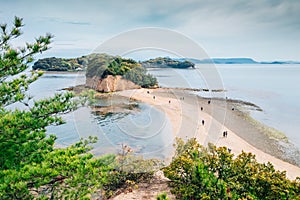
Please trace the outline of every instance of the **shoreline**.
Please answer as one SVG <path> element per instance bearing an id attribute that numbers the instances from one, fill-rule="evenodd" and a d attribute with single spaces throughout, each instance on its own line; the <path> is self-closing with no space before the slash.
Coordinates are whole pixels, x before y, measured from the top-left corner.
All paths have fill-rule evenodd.
<path id="1" fill-rule="evenodd" d="M 155 107 L 163 111 L 170 120 L 173 127 L 173 131 L 174 137 L 179 137 L 183 139 L 192 137 L 196 137 L 200 144 L 205 144 L 211 142 L 218 146 L 225 146 L 231 149 L 232 153 L 238 156 L 242 151 L 254 153 L 258 162 L 263 163 L 271 162 L 277 170 L 286 171 L 288 179 L 294 179 L 300 175 L 300 168 L 293 162 L 285 157 L 283 152 L 276 140 L 272 140 L 261 130 L 247 119 L 245 112 L 237 108 L 237 104 L 241 104 L 240 100 L 228 100 L 228 102 L 224 99 L 210 99 L 211 103 L 208 105 L 208 98 L 202 98 L 188 91 L 178 89 L 174 90 L 162 88 L 156 89 L 142 89 L 122 91 L 116 92 L 116 94 L 122 96 L 137 100 Z M 228 138 L 224 138 L 222 134 L 225 129 L 228 133 Z M 202 120 L 205 120 L 205 125 L 201 124 Z M 235 109 L 231 110 L 233 106 Z"/>
<path id="2" fill-rule="evenodd" d="M 80 74 L 85 75 L 86 71 L 48 71 L 38 70 L 44 73 L 45 74 Z"/>

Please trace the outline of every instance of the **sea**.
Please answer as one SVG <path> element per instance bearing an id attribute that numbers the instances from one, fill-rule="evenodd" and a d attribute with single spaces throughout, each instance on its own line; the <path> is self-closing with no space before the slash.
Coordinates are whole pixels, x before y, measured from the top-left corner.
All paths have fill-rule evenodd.
<path id="1" fill-rule="evenodd" d="M 250 111 L 251 116 L 261 122 L 285 133 L 289 141 L 300 150 L 300 65 L 296 64 L 271 64 L 226 64 L 222 65 L 215 65 L 214 76 L 219 80 L 216 80 L 222 88 L 213 88 L 223 90 L 221 98 L 237 99 L 254 103 L 262 109 L 261 111 L 255 110 Z M 139 103 L 138 112 L 112 113 L 108 115 L 97 115 L 88 107 L 81 107 L 77 110 L 62 116 L 66 123 L 59 126 L 51 126 L 47 128 L 49 134 L 57 134 L 57 146 L 67 146 L 77 141 L 81 138 L 85 138 L 91 135 L 99 138 L 94 150 L 95 154 L 100 154 L 109 152 L 114 153 L 120 151 L 120 147 L 125 144 L 130 146 L 137 152 L 149 157 L 153 156 L 160 158 L 169 153 L 174 140 L 170 134 L 172 128 L 169 121 L 161 111 L 146 104 Z M 195 69 L 185 69 L 157 68 L 149 69 L 148 72 L 157 78 L 160 86 L 171 88 L 208 88 L 208 92 L 199 92 L 198 95 L 215 97 L 215 94 L 210 90 L 211 77 L 206 77 L 201 73 L 203 65 L 197 65 Z M 46 73 L 35 82 L 30 85 L 28 92 L 36 100 L 52 96 L 57 92 L 65 92 L 60 89 L 68 87 L 84 84 L 85 80 L 84 73 L 53 73 Z M 98 102 L 99 105 L 112 105 L 116 103 L 110 99 L 105 102 Z M 130 104 L 129 100 L 124 100 L 121 104 Z"/>

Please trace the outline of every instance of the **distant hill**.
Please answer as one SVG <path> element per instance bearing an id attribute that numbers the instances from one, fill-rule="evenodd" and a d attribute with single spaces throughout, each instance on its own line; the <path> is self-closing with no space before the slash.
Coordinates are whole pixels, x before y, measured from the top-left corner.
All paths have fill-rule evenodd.
<path id="1" fill-rule="evenodd" d="M 257 64 L 259 63 L 250 58 L 214 58 L 212 59 L 215 64 Z"/>
<path id="2" fill-rule="evenodd" d="M 200 60 L 191 58 L 179 58 L 181 59 L 176 59 L 174 60 L 183 61 L 187 60 L 196 64 L 212 64 L 210 63 L 219 64 L 300 64 L 300 62 L 296 61 L 280 61 L 262 62 L 258 62 L 254 60 L 251 58 L 220 58 L 204 59 Z"/>
<path id="3" fill-rule="evenodd" d="M 205 59 L 201 60 L 190 58 L 180 58 L 179 61 L 187 60 L 196 64 L 212 64 L 210 63 L 219 64 L 258 64 L 260 63 L 250 58 L 219 58 Z"/>
<path id="4" fill-rule="evenodd" d="M 269 62 L 260 62 L 260 64 L 300 64 L 300 62 L 298 61 L 273 61 Z"/>

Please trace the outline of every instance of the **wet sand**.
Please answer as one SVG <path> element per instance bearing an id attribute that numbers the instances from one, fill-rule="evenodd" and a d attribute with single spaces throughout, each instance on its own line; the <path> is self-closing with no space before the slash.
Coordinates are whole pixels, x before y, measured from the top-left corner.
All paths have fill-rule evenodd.
<path id="1" fill-rule="evenodd" d="M 174 137 L 179 137 L 185 139 L 195 137 L 201 144 L 206 145 L 211 142 L 217 146 L 227 146 L 236 156 L 243 151 L 255 154 L 257 161 L 262 163 L 271 162 L 277 170 L 286 171 L 288 178 L 293 179 L 300 175 L 300 168 L 283 160 L 284 158 L 284 152 L 279 147 L 277 143 L 264 134 L 256 126 L 249 122 L 245 114 L 237 109 L 236 102 L 214 99 L 209 99 L 201 98 L 193 94 L 189 91 L 159 88 L 161 89 L 140 89 L 117 92 L 117 94 L 123 96 L 143 102 L 156 107 L 164 112 L 172 124 L 173 133 Z M 223 131 L 227 131 L 228 137 L 223 137 Z"/>

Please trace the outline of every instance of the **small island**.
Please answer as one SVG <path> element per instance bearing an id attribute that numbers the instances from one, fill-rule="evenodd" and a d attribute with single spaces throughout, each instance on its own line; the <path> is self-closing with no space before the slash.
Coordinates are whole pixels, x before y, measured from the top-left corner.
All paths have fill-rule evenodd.
<path id="1" fill-rule="evenodd" d="M 193 62 L 185 60 L 184 58 L 181 62 L 181 60 L 177 60 L 166 57 L 157 57 L 159 58 L 151 59 L 147 60 L 140 63 L 146 68 L 183 68 L 181 69 L 190 68 L 195 68 L 195 64 Z"/>
<path id="2" fill-rule="evenodd" d="M 117 56 L 113 56 L 105 54 L 97 54 L 99 55 L 91 59 L 87 66 L 86 75 L 86 86 L 100 92 L 111 92 L 131 89 L 146 88 L 152 88 L 157 86 L 157 79 L 151 75 L 147 73 L 147 71 L 141 64 L 137 62 L 132 59 L 128 59 Z"/>
<path id="3" fill-rule="evenodd" d="M 33 70 L 53 71 L 82 71 L 86 69 L 88 61 L 88 57 L 87 56 L 83 56 L 79 58 L 72 58 L 68 59 L 64 58 L 59 58 L 53 57 L 40 59 L 36 62 L 34 64 L 32 67 Z"/>

